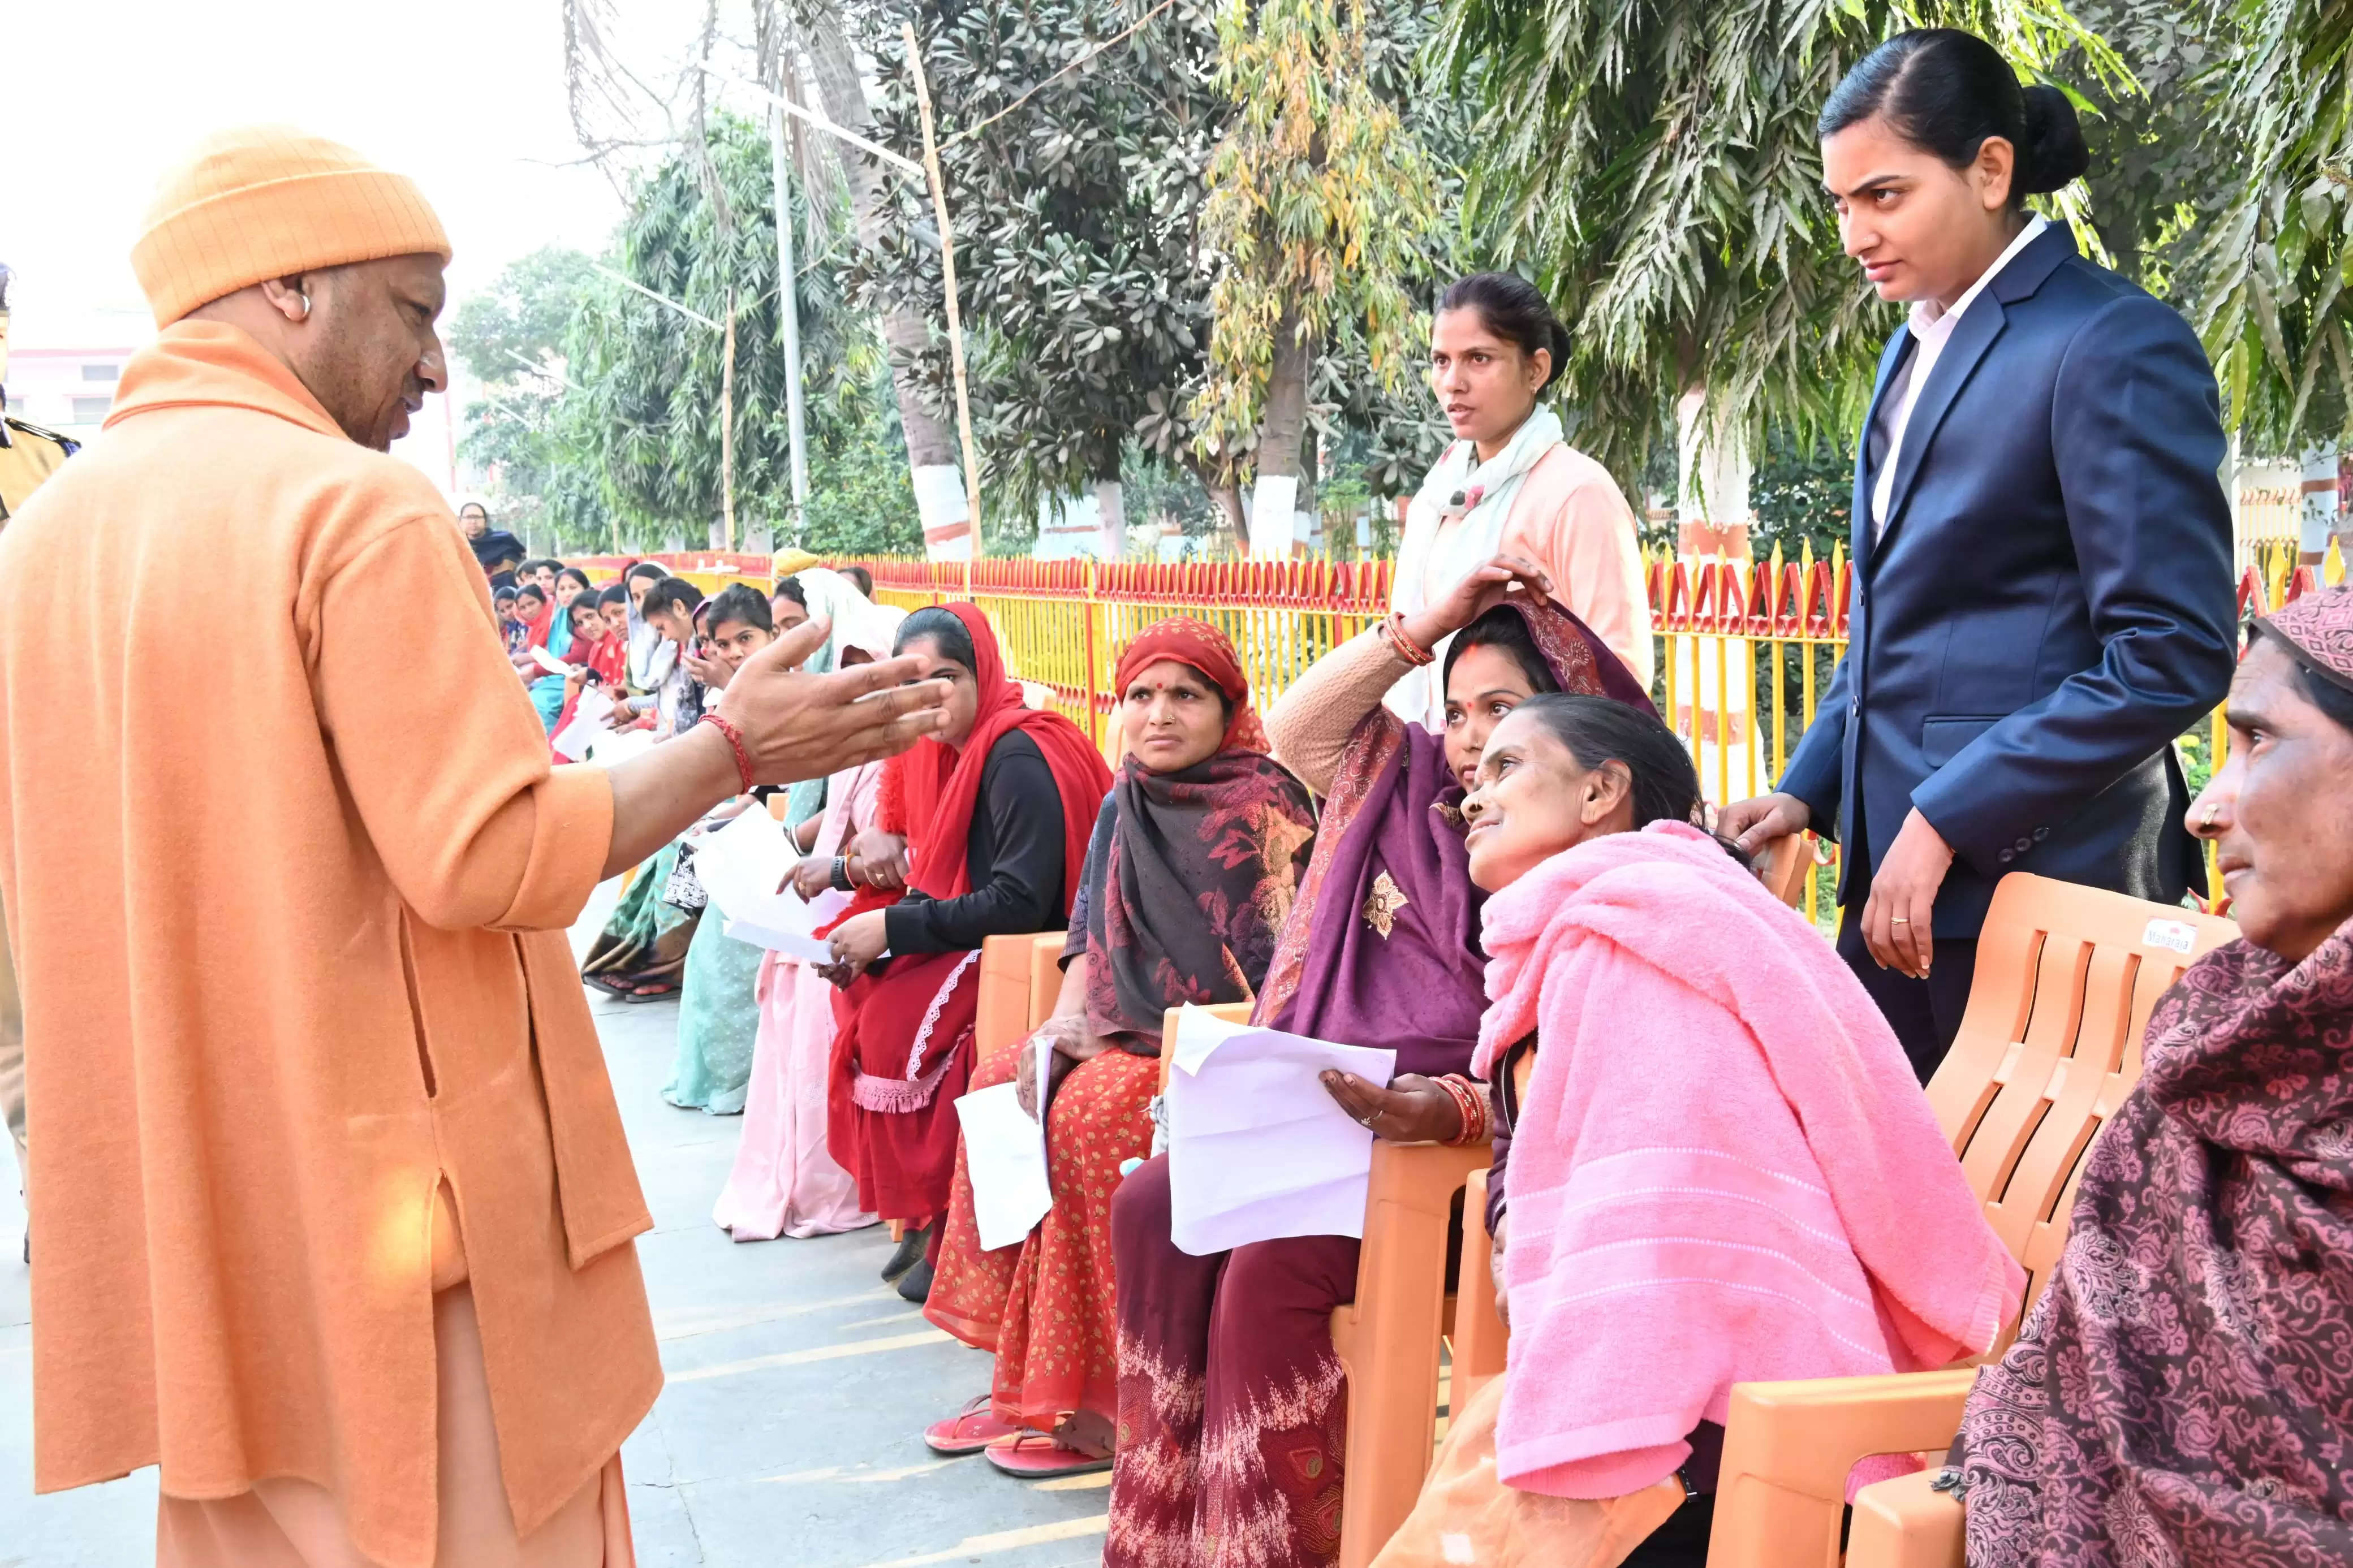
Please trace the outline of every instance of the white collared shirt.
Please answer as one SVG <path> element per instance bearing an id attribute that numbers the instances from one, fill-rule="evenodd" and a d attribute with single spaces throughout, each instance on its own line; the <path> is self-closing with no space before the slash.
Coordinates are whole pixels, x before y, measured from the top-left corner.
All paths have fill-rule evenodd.
<path id="1" fill-rule="evenodd" d="M 1932 300 L 1916 301 L 1911 307 L 1908 327 L 1917 345 L 1906 363 L 1899 368 L 1881 401 L 1879 417 L 1889 437 L 1873 480 L 1871 500 L 1874 542 L 1885 526 L 1894 479 L 1907 426 L 1917 397 L 1965 311 L 1986 287 L 2024 248 L 2050 226 L 2046 217 L 2036 214 L 1993 263 L 1947 310 Z"/>

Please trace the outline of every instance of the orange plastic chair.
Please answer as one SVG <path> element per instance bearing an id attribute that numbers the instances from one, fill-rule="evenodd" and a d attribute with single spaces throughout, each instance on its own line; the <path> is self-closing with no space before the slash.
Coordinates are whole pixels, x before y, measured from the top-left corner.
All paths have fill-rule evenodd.
<path id="1" fill-rule="evenodd" d="M 2084 1152 L 2140 1073 L 2142 1036 L 2157 1001 L 2195 957 L 2239 934 L 2233 921 L 2021 873 L 2000 882 L 1980 936 L 1970 1002 L 1956 1043 L 1927 1089 L 1931 1104 L 1993 1226 L 2028 1271 L 2030 1306 L 2060 1258 Z M 1845 1479 L 1855 1461 L 1876 1454 L 1942 1451 L 1955 1435 L 1977 1369 L 1968 1365 L 1928 1373 L 1743 1384 L 1734 1387 L 1716 1498 L 1710 1568 L 1837 1564 Z M 1961 1563 L 1961 1509 L 1915 1475 L 1865 1488 L 1858 1498 L 1845 1563 L 1851 1568 Z"/>
<path id="2" fill-rule="evenodd" d="M 1438 1376 L 1449 1302 L 1443 1289 L 1452 1195 L 1488 1161 L 1486 1147 L 1375 1142 L 1356 1302 L 1335 1310 L 1331 1321 L 1335 1348 L 1349 1377 L 1346 1483 L 1343 1501 L 1340 1568 L 1364 1568 L 1409 1512 L 1434 1451 Z M 1231 1003 L 1207 1009 L 1223 1019 L 1245 1020 L 1250 1005 Z M 1166 1038 L 1174 1039 L 1179 1009 L 1171 1008 L 1165 1018 Z M 1163 1050 L 1160 1086 L 1166 1087 L 1172 1057 Z"/>
<path id="3" fill-rule="evenodd" d="M 1032 952 L 1039 938 L 1032 932 L 986 937 L 982 952 L 974 1040 L 977 1056 L 982 1058 L 1026 1036 L 1031 1028 L 1033 974 Z"/>
<path id="4" fill-rule="evenodd" d="M 1029 988 L 1029 1028 L 1033 1031 L 1050 1016 L 1058 1001 L 1063 974 L 1060 959 L 1066 944 L 1067 933 L 1062 931 L 1039 934 L 1032 939 Z"/>
<path id="5" fill-rule="evenodd" d="M 1476 1198 L 1465 1197 L 1465 1226 L 1472 1225 L 1471 1204 L 1483 1205 L 1488 1146 L 1375 1142 L 1355 1300 L 1335 1310 L 1330 1322 L 1335 1349 L 1348 1376 L 1348 1409 L 1339 1568 L 1365 1568 L 1409 1515 L 1433 1459 L 1442 1341 L 1460 1305 L 1444 1291 L 1453 1197 L 1476 1180 Z M 1486 1312 L 1493 1318 L 1492 1289 L 1482 1267 L 1478 1283 L 1487 1287 Z M 1466 1291 L 1474 1284 L 1467 1271 L 1460 1282 Z"/>

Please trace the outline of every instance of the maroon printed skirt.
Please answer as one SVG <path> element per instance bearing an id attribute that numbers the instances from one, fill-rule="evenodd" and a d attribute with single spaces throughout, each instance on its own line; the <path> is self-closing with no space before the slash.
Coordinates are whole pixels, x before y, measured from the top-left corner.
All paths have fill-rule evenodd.
<path id="1" fill-rule="evenodd" d="M 1346 1410 L 1345 1375 L 1330 1339 L 1330 1313 L 1354 1299 L 1360 1242 L 1349 1237 L 1294 1237 L 1251 1244 L 1225 1254 L 1194 1258 L 1173 1246 L 1166 1158 L 1150 1159 L 1126 1178 L 1112 1204 L 1112 1238 L 1118 1284 L 1119 1363 L 1117 1446 L 1104 1563 L 1107 1568 L 1327 1568 L 1338 1556 Z"/>

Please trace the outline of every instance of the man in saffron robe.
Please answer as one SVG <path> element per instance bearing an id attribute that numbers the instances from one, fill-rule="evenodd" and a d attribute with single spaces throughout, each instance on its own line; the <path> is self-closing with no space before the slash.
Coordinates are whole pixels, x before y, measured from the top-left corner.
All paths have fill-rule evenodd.
<path id="1" fill-rule="evenodd" d="M 58 1490 L 160 1463 L 159 1563 L 412 1568 L 482 1563 L 624 1568 L 632 1562 L 617 1452 L 662 1383 L 632 1237 L 649 1225 L 565 934 L 597 881 L 642 859 L 722 797 L 897 752 L 940 724 L 937 685 L 882 690 L 913 672 L 906 659 L 821 678 L 790 673 L 825 627 L 748 660 L 712 720 L 615 769 L 550 766 L 544 734 L 501 649 L 487 584 L 438 493 L 385 450 L 446 375 L 435 330 L 449 245 L 415 184 L 330 142 L 275 128 L 221 134 L 166 179 L 132 256 L 161 333 L 127 365 L 103 442 L 43 489 L 0 535 L 0 889 L 23 996 L 30 1116 L 36 1488 Z M 183 649 L 226 622 L 209 672 L 235 701 L 188 703 Z"/>

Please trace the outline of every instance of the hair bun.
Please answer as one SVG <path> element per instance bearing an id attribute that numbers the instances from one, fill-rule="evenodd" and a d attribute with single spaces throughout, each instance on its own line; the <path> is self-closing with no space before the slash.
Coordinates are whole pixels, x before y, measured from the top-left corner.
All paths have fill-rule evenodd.
<path id="1" fill-rule="evenodd" d="M 2090 165 L 2090 156 L 2074 105 L 2058 88 L 2036 84 L 2023 89 L 2025 146 L 2020 147 L 2020 167 L 2017 178 L 2021 189 L 2030 195 L 2056 192 L 2084 174 Z"/>

